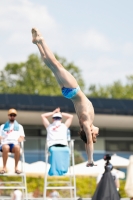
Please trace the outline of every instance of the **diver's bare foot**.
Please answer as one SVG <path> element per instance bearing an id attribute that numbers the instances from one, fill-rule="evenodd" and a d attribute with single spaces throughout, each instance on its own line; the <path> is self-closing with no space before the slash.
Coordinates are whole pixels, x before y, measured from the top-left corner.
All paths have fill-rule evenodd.
<path id="1" fill-rule="evenodd" d="M 32 33 L 32 42 L 35 44 L 42 42 L 43 38 L 41 35 L 41 34 L 38 29 L 34 28 L 33 27 L 31 31 Z"/>

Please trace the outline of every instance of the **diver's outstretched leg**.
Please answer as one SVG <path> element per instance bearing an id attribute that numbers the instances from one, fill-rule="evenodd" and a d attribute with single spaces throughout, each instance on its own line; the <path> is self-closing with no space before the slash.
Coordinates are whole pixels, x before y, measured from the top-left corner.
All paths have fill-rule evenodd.
<path id="1" fill-rule="evenodd" d="M 75 88 L 79 85 L 78 84 L 75 78 L 61 65 L 55 57 L 53 53 L 51 51 L 47 46 L 41 34 L 36 28 L 32 28 L 32 38 L 33 36 L 32 42 L 38 46 L 40 52 L 43 59 L 43 60 L 47 66 L 51 69 L 55 76 L 61 88 L 63 87 L 70 88 Z"/>

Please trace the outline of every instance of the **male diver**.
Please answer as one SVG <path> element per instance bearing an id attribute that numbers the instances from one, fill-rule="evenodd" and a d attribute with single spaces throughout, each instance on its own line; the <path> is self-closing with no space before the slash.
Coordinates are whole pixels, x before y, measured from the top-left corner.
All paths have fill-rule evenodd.
<path id="1" fill-rule="evenodd" d="M 78 117 L 80 126 L 80 134 L 79 132 L 80 137 L 85 143 L 85 147 L 88 158 L 88 162 L 86 166 L 90 167 L 94 166 L 93 157 L 93 143 L 97 142 L 96 141 L 96 138 L 99 132 L 99 128 L 94 126 L 93 124 L 94 118 L 94 109 L 92 104 L 89 100 L 81 90 L 76 80 L 59 62 L 55 57 L 51 50 L 48 47 L 45 42 L 45 41 L 42 36 L 38 29 L 34 28 L 32 28 L 32 42 L 37 45 L 38 48 L 40 52 L 42 58 L 45 64 L 51 69 L 54 74 L 61 89 L 63 96 L 69 99 L 71 99 L 74 105 L 76 113 Z"/>

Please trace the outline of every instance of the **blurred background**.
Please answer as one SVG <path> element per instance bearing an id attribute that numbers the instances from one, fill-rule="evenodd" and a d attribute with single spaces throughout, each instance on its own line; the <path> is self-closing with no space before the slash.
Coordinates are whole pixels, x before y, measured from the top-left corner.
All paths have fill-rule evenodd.
<path id="1" fill-rule="evenodd" d="M 51 111 L 57 107 L 61 107 L 61 111 L 72 113 L 75 117 L 70 128 L 71 136 L 75 141 L 75 158 L 76 164 L 85 162 L 87 158 L 84 148 L 84 143 L 82 143 L 78 135 L 79 126 L 72 102 L 62 97 L 59 86 L 57 84 L 54 76 L 41 60 L 36 46 L 32 44 L 31 27 L 37 27 L 41 32 L 48 45 L 54 53 L 56 57 L 70 73 L 72 73 L 77 80 L 81 88 L 92 102 L 95 110 L 95 119 L 94 124 L 100 128 L 100 133 L 98 141 L 95 145 L 94 158 L 95 161 L 102 159 L 105 153 L 114 154 L 127 159 L 132 155 L 133 147 L 133 36 L 133 28 L 132 24 L 133 14 L 132 10 L 133 6 L 132 0 L 125 1 L 121 0 L 113 1 L 99 0 L 90 1 L 86 0 L 80 1 L 75 0 L 71 1 L 65 0 L 50 1 L 20 0 L 4 0 L 0 6 L 0 30 L 1 34 L 0 41 L 1 45 L 0 52 L 0 124 L 4 123 L 7 119 L 7 112 L 9 108 L 13 107 L 18 110 L 18 115 L 17 119 L 24 127 L 26 137 L 25 148 L 25 158 L 27 163 L 31 163 L 39 161 L 45 161 L 44 153 L 46 136 L 46 132 L 41 120 L 41 114 L 48 111 Z M 124 165 L 121 170 L 126 173 L 127 166 Z M 120 165 L 116 168 L 120 170 Z"/>

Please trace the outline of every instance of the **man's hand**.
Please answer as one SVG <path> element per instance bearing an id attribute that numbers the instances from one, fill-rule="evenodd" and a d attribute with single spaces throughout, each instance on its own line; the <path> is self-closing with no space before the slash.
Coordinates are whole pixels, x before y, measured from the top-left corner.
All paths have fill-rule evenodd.
<path id="1" fill-rule="evenodd" d="M 18 142 L 20 142 L 24 141 L 24 137 L 21 136 L 18 138 Z"/>
<path id="2" fill-rule="evenodd" d="M 56 113 L 60 112 L 60 108 L 59 107 L 57 108 L 52 112 Z"/>
<path id="3" fill-rule="evenodd" d="M 60 112 L 60 108 L 59 107 L 54 110 L 54 111 L 42 114 L 41 116 L 43 121 L 43 125 L 45 126 L 46 129 L 48 127 L 50 123 L 48 119 L 48 118 L 53 116 L 53 114 Z"/>
<path id="4" fill-rule="evenodd" d="M 53 114 L 58 113 L 60 112 L 60 108 L 59 107 L 57 108 L 51 112 L 45 113 L 41 115 L 43 123 L 43 124 L 45 127 L 46 129 L 50 124 L 50 120 L 49 122 L 48 118 L 53 116 Z"/>

